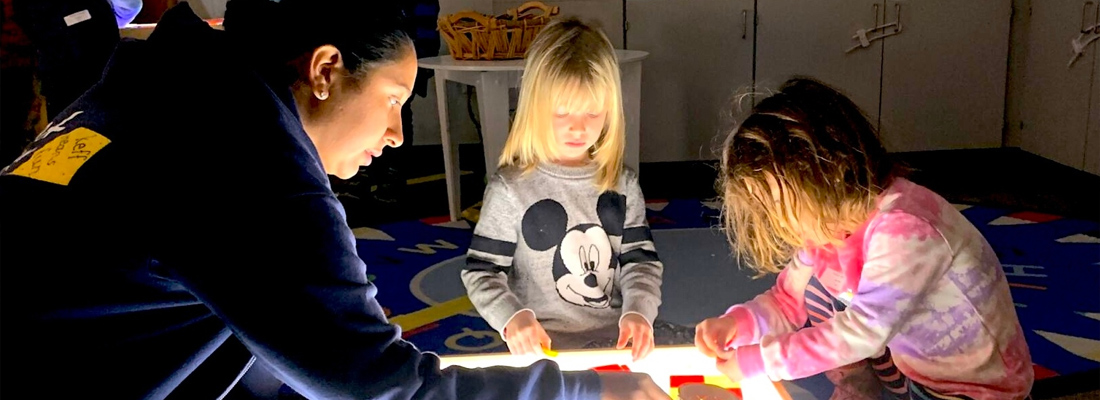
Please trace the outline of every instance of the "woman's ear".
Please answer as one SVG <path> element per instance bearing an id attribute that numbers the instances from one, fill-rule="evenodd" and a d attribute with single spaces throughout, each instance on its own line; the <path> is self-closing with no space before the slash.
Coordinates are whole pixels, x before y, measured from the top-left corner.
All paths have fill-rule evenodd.
<path id="1" fill-rule="evenodd" d="M 335 46 L 329 45 L 323 45 L 314 49 L 308 65 L 308 74 L 310 87 L 313 94 L 318 100 L 325 100 L 329 97 L 331 90 L 334 86 L 334 82 L 344 68 L 342 60 L 342 54 Z"/>

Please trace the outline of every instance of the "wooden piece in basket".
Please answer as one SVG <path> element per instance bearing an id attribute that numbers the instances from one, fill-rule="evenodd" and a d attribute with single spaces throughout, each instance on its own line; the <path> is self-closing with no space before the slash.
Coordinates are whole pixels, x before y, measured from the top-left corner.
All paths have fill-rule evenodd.
<path id="1" fill-rule="evenodd" d="M 441 17 L 438 21 L 438 28 L 442 37 L 447 44 L 452 58 L 456 60 L 502 60 L 523 58 L 530 44 L 541 29 L 560 13 L 559 7 L 547 5 L 538 1 L 531 1 L 496 17 L 468 10 Z M 541 12 L 533 13 L 534 9 Z"/>

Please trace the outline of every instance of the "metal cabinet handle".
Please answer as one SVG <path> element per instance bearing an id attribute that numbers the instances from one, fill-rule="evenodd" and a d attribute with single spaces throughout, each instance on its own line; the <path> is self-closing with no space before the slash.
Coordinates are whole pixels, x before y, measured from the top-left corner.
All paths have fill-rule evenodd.
<path id="1" fill-rule="evenodd" d="M 746 39 L 747 37 L 747 14 L 748 14 L 747 10 L 743 10 L 742 13 L 742 39 Z"/>
<path id="2" fill-rule="evenodd" d="M 1091 27 L 1086 25 L 1087 11 L 1090 5 L 1095 3 L 1092 1 L 1085 1 L 1082 7 L 1081 22 L 1080 33 L 1087 33 L 1091 30 L 1095 29 L 1095 26 Z M 1100 12 L 1100 7 L 1096 9 Z"/>

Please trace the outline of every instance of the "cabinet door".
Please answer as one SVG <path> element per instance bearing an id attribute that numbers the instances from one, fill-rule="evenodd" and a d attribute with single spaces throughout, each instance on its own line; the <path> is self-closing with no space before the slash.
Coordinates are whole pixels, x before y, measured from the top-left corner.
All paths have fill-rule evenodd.
<path id="1" fill-rule="evenodd" d="M 629 49 L 650 52 L 642 64 L 641 142 L 640 157 L 645 162 L 717 159 L 721 155 L 715 153 L 724 138 L 736 93 L 752 88 L 753 26 L 753 0 L 627 0 L 627 42 Z"/>
<path id="2" fill-rule="evenodd" d="M 832 86 L 849 96 L 868 116 L 872 123 L 877 126 L 880 95 L 882 51 L 882 41 L 872 41 L 868 47 L 845 52 L 859 41 L 851 39 L 859 29 L 870 29 L 884 22 L 884 1 L 864 0 L 824 0 L 809 2 L 801 0 L 767 0 L 758 3 L 756 78 L 757 92 L 764 95 L 778 87 L 782 82 L 795 75 L 809 76 Z"/>
<path id="3" fill-rule="evenodd" d="M 1073 54 L 1071 42 L 1080 32 L 1084 1 L 1036 1 L 1031 3 L 1031 19 L 1024 75 L 1020 137 L 1021 147 L 1025 150 L 1072 167 L 1081 168 L 1086 144 L 1090 89 L 1096 50 L 1096 45 L 1090 46 L 1086 53 L 1071 66 L 1067 66 Z"/>
<path id="4" fill-rule="evenodd" d="M 1088 133 L 1086 140 L 1084 164 L 1084 170 L 1100 176 L 1100 51 L 1093 49 L 1095 62 L 1092 82 L 1091 109 L 1088 115 Z M 1098 43 L 1094 42 L 1093 47 L 1097 47 Z"/>
<path id="5" fill-rule="evenodd" d="M 886 16 L 891 22 L 901 18 L 902 32 L 886 39 L 884 45 L 880 130 L 885 144 L 890 151 L 916 151 L 973 148 L 1001 147 L 1004 123 L 1005 94 L 1011 15 L 1011 0 L 971 0 L 965 1 L 943 0 L 887 0 Z M 1065 64 L 1065 57 L 1057 57 L 1058 61 Z"/>

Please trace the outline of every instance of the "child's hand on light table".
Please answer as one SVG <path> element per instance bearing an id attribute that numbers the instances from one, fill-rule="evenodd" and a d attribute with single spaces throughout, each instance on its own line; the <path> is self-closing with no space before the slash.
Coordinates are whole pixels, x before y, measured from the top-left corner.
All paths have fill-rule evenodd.
<path id="1" fill-rule="evenodd" d="M 721 357 L 716 359 L 716 368 L 733 382 L 741 382 L 744 378 L 742 371 L 740 370 L 738 360 L 736 355 L 736 351 L 732 351 L 727 357 Z"/>
<path id="2" fill-rule="evenodd" d="M 639 314 L 629 313 L 622 317 L 620 321 L 620 333 L 617 345 L 617 349 L 624 349 L 629 341 L 631 342 L 632 356 L 635 362 L 646 357 L 652 351 L 654 347 L 653 329 L 646 319 Z"/>
<path id="3" fill-rule="evenodd" d="M 551 340 L 541 325 L 536 319 L 534 313 L 527 310 L 519 312 L 509 321 L 504 330 L 504 338 L 512 355 L 539 354 L 543 354 L 543 348 L 549 349 L 551 345 Z"/>
<path id="4" fill-rule="evenodd" d="M 737 331 L 734 319 L 726 316 L 720 316 L 705 320 L 696 326 L 695 345 L 697 349 L 705 355 L 709 357 L 721 359 L 726 359 L 734 356 L 733 350 L 729 349 L 729 345 L 736 337 Z"/>

